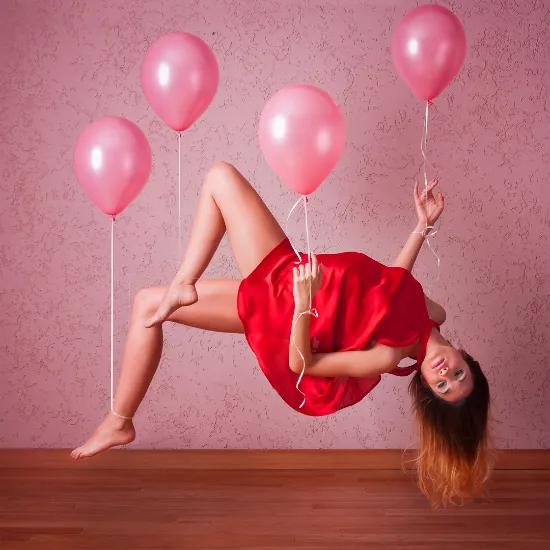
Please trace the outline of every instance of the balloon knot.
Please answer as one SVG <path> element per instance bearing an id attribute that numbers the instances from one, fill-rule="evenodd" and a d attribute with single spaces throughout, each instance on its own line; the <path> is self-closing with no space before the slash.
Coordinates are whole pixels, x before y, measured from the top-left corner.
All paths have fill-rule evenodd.
<path id="1" fill-rule="evenodd" d="M 434 103 L 430 100 L 428 100 L 428 106 L 432 106 L 433 104 Z"/>
<path id="2" fill-rule="evenodd" d="M 114 215 L 110 215 L 111 222 L 112 220 L 113 222 L 117 220 L 116 219 Z"/>
<path id="3" fill-rule="evenodd" d="M 302 201 L 305 203 L 309 202 L 308 198 L 306 198 L 308 197 L 304 195 L 302 198 Z"/>

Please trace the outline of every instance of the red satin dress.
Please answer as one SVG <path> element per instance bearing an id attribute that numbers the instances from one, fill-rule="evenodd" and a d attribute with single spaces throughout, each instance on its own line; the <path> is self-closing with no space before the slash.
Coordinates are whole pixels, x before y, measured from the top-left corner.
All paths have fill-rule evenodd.
<path id="1" fill-rule="evenodd" d="M 311 317 L 310 338 L 313 353 L 364 350 L 371 341 L 394 347 L 405 347 L 419 341 L 419 354 L 416 365 L 404 368 L 396 367 L 391 374 L 403 376 L 411 374 L 423 360 L 426 346 L 432 327 L 437 326 L 429 317 L 422 286 L 406 269 L 386 266 L 361 253 L 346 253 L 317 255 L 324 271 L 323 284 L 312 302 L 319 314 L 319 318 Z M 255 354 L 261 369 L 275 390 L 288 405 L 297 411 L 310 416 L 320 416 L 333 413 L 360 402 L 380 381 L 382 376 L 365 378 L 304 376 L 299 387 L 307 399 L 302 408 L 303 396 L 295 387 L 299 376 L 289 369 L 289 346 L 294 307 L 292 269 L 297 258 L 289 241 L 285 239 L 267 255 L 257 268 L 241 283 L 238 295 L 238 310 L 249 346 Z M 304 264 L 308 258 L 302 254 Z"/>

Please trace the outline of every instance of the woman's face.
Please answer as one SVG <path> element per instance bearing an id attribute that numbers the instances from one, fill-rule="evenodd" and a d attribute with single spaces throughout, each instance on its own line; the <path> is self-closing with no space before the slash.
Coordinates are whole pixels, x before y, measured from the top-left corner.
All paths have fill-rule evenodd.
<path id="1" fill-rule="evenodd" d="M 468 396 L 471 392 L 473 388 L 473 379 L 471 371 L 461 352 L 449 345 L 447 346 L 438 346 L 433 352 L 426 356 L 421 366 L 421 372 L 425 382 L 437 396 L 446 401 L 451 402 L 456 402 Z"/>

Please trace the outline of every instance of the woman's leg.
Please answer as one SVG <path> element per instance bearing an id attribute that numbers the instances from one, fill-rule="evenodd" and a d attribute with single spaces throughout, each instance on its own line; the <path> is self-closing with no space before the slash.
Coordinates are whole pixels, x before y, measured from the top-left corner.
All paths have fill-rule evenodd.
<path id="1" fill-rule="evenodd" d="M 227 232 L 232 250 L 242 277 L 247 277 L 270 251 L 285 238 L 284 232 L 256 191 L 234 166 L 224 162 L 218 162 L 210 169 L 204 181 L 192 229 L 180 272 L 183 279 L 197 280 L 209 264 L 225 232 Z"/>
<path id="2" fill-rule="evenodd" d="M 188 244 L 181 267 L 160 304 L 158 312 L 148 321 L 148 326 L 163 322 L 173 312 L 180 307 L 192 304 L 197 300 L 194 285 L 209 264 L 223 236 L 226 232 L 241 275 L 246 278 L 270 251 L 278 245 L 285 237 L 285 233 L 257 193 L 244 177 L 232 166 L 221 161 L 212 167 L 205 178 Z"/>
<path id="3" fill-rule="evenodd" d="M 162 322 L 166 320 L 208 330 L 241 333 L 243 329 L 237 313 L 236 298 L 239 281 L 207 281 L 194 284 L 206 269 L 226 230 L 241 274 L 246 278 L 267 254 L 285 238 L 285 234 L 257 193 L 235 168 L 225 163 L 218 163 L 207 173 L 201 193 L 194 223 L 182 266 L 170 288 L 148 289 L 140 292 L 136 298 L 122 364 L 122 370 L 115 397 L 114 411 L 123 416 L 132 417 L 144 396 L 158 366 L 162 350 Z M 109 414 L 90 439 L 72 453 L 73 458 L 85 458 L 110 447 L 130 443 L 136 437 L 132 421 Z"/>
<path id="4" fill-rule="evenodd" d="M 146 329 L 145 324 L 147 320 L 157 309 L 167 287 L 142 289 L 135 298 L 123 356 L 121 373 L 118 383 L 113 406 L 115 412 L 129 418 L 133 417 L 146 392 L 157 369 L 161 356 L 163 344 L 162 324 Z M 217 332 L 242 333 L 243 329 L 237 310 L 237 293 L 240 281 L 236 280 L 208 280 L 197 283 L 199 301 L 195 304 L 178 310 L 169 317 L 169 321 L 193 327 Z M 135 430 L 131 420 L 120 418 L 110 412 L 86 443 L 72 452 L 72 458 L 85 458 L 96 454 L 110 447 L 127 444 L 135 439 Z"/>

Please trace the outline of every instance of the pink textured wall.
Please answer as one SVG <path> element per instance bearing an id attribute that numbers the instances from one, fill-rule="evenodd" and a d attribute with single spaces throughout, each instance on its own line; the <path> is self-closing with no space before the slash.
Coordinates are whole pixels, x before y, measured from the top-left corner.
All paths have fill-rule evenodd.
<path id="1" fill-rule="evenodd" d="M 290 83 L 309 82 L 328 90 L 341 106 L 348 124 L 348 144 L 341 164 L 311 201 L 314 239 L 320 250 L 360 249 L 382 261 L 392 260 L 414 222 L 409 189 L 419 173 L 422 107 L 396 75 L 389 50 L 392 32 L 403 13 L 416 5 L 414 1 L 196 0 L 99 0 L 2 0 L 0 7 L 0 166 L 0 312 L 0 446 L 70 446 L 80 443 L 108 409 L 109 375 L 109 222 L 83 194 L 72 172 L 72 151 L 77 136 L 90 121 L 104 115 L 122 115 L 139 124 L 150 140 L 155 160 L 151 178 L 140 198 L 119 218 L 116 251 L 117 359 L 120 355 L 132 295 L 142 286 L 168 282 L 176 268 L 177 137 L 155 117 L 142 95 L 139 80 L 140 63 L 148 46 L 163 34 L 180 29 L 195 33 L 211 44 L 221 67 L 221 85 L 212 107 L 183 138 L 184 229 L 188 230 L 202 175 L 214 160 L 230 160 L 249 178 L 282 221 L 294 197 L 274 177 L 261 156 L 256 133 L 259 114 L 269 95 Z M 462 19 L 469 40 L 468 59 L 457 81 L 437 100 L 432 111 L 430 158 L 437 167 L 448 201 L 442 229 L 433 242 L 442 258 L 441 280 L 437 283 L 435 261 L 426 249 L 421 256 L 416 274 L 449 311 L 445 332 L 482 362 L 492 383 L 497 441 L 502 447 L 550 447 L 550 345 L 550 245 L 549 4 L 543 0 L 472 0 L 446 3 Z M 402 447 L 413 442 L 405 381 L 389 377 L 360 405 L 328 418 L 310 419 L 292 412 L 274 393 L 258 369 L 242 337 L 210 334 L 181 327 L 168 327 L 163 363 L 137 418 L 138 446 L 210 448 Z M 236 276 L 229 249 L 224 245 L 209 273 Z"/>

